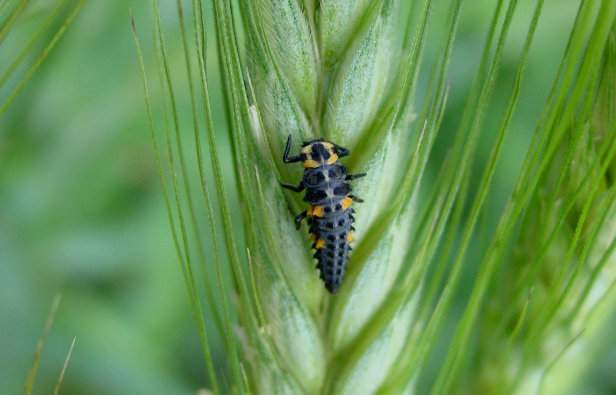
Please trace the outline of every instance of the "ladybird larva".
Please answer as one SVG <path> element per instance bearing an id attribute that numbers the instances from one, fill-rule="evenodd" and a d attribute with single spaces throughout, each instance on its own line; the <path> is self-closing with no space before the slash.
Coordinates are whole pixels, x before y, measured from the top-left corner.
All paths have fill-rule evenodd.
<path id="1" fill-rule="evenodd" d="M 349 155 L 349 150 L 329 141 L 318 139 L 303 143 L 300 153 L 295 156 L 289 156 L 291 145 L 291 137 L 289 135 L 283 155 L 283 163 L 303 162 L 304 172 L 301 182 L 297 186 L 282 184 L 284 188 L 297 192 L 301 192 L 305 190 L 304 201 L 310 204 L 309 208 L 298 214 L 295 218 L 296 227 L 299 229 L 303 220 L 307 218 L 310 235 L 314 242 L 312 246 L 316 251 L 314 256 L 317 260 L 317 268 L 320 272 L 320 276 L 329 292 L 334 293 L 338 290 L 344 277 L 351 248 L 350 244 L 353 238 L 354 211 L 351 203 L 363 201 L 351 193 L 352 189 L 349 182 L 367 174 L 348 174 L 346 167 L 339 162 L 340 158 Z"/>

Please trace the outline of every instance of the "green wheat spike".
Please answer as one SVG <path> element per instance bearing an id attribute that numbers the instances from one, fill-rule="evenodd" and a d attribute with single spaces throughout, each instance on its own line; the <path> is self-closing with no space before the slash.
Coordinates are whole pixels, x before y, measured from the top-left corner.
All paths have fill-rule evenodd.
<path id="1" fill-rule="evenodd" d="M 613 46 L 614 2 L 581 1 L 566 50 L 512 192 L 501 213 L 486 209 L 519 102 L 524 100 L 523 84 L 532 47 L 542 22 L 544 1 L 536 1 L 531 15 L 521 15 L 518 0 L 499 0 L 489 3 L 494 10 L 475 77 L 467 97 L 465 110 L 449 143 L 439 140 L 447 113 L 451 59 L 465 1 L 337 0 L 294 0 L 192 1 L 193 31 L 185 31 L 182 3 L 178 2 L 185 65 L 174 73 L 188 79 L 192 141 L 186 144 L 172 93 L 165 113 L 175 122 L 167 144 L 180 150 L 168 170 L 185 184 L 166 189 L 172 225 L 186 223 L 176 244 L 200 331 L 211 383 L 216 393 L 293 394 L 521 394 L 533 386 L 551 395 L 557 386 L 571 388 L 584 369 L 567 360 L 568 351 L 583 344 L 586 358 L 595 352 L 585 333 L 599 333 L 605 325 L 596 312 L 609 310 L 616 234 L 611 233 L 614 191 L 608 173 L 614 169 Z M 295 142 L 321 137 L 350 148 L 349 171 L 369 174 L 356 182 L 355 193 L 367 200 L 356 208 L 356 237 L 347 275 L 337 295 L 328 294 L 319 280 L 306 232 L 294 230 L 293 215 L 305 206 L 300 197 L 283 191 L 279 182 L 298 182 L 302 169 L 282 166 L 283 145 L 290 134 Z M 515 17 L 522 18 L 527 28 L 508 100 L 496 130 L 488 130 L 486 121 L 502 71 L 501 67 Z M 214 73 L 204 60 L 212 47 L 216 47 L 223 91 L 214 93 L 208 84 Z M 225 358 L 213 357 L 207 337 L 209 325 L 222 334 Z M 213 289 L 223 293 L 211 316 L 202 317 L 202 292 L 211 304 Z M 485 163 L 478 163 L 480 139 L 487 136 L 494 138 Z M 223 101 L 225 124 L 216 122 L 211 105 L 214 95 Z M 214 266 L 216 277 L 199 277 L 188 262 Z M 208 230 L 203 233 L 194 215 L 199 203 L 206 207 Z M 191 179 L 181 152 L 193 152 L 198 178 Z M 438 35 L 431 29 L 437 5 L 443 7 L 445 20 Z M 443 163 L 433 164 L 435 144 L 448 144 Z M 423 68 L 426 49 L 439 49 L 431 69 Z M 468 290 L 464 277 L 474 259 L 478 270 Z M 492 233 L 481 230 L 481 221 L 494 214 Z M 215 251 L 200 251 L 194 244 L 209 239 Z M 161 69 L 167 90 L 173 92 L 169 68 Z M 575 372 L 568 381 L 553 379 L 569 369 Z M 222 155 L 221 142 L 231 145 L 231 158 Z M 223 164 L 232 166 L 232 175 L 222 172 Z M 217 251 L 217 241 L 224 241 L 225 253 Z M 439 364 L 436 371 L 427 368 L 433 359 Z M 195 184 L 199 193 L 182 186 Z M 192 64 L 197 64 L 198 80 L 193 74 Z M 434 354 L 445 345 L 445 355 Z M 509 281 L 499 284 L 504 272 Z M 212 15 L 213 27 L 204 23 Z M 458 302 L 462 290 L 469 295 Z M 551 260 L 565 261 L 558 267 Z"/>

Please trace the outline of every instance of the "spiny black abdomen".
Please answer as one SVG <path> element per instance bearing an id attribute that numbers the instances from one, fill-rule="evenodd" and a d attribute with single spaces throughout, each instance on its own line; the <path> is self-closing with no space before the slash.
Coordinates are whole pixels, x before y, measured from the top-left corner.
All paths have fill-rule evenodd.
<path id="1" fill-rule="evenodd" d="M 351 189 L 349 185 L 345 180 L 347 170 L 340 164 L 336 163 L 330 165 L 326 164 L 317 168 L 306 169 L 303 179 L 307 189 L 304 200 L 311 204 L 309 220 L 310 232 L 315 241 L 313 245 L 316 250 L 314 256 L 317 260 L 317 267 L 320 271 L 320 276 L 328 290 L 333 293 L 337 291 L 345 274 L 349 253 L 351 249 L 349 244 L 352 239 L 353 224 L 354 220 L 353 210 L 350 206 L 352 200 L 349 196 Z"/>
<path id="2" fill-rule="evenodd" d="M 320 218 L 313 218 L 309 220 L 310 228 L 310 232 L 316 236 L 316 240 L 324 240 L 325 244 L 320 248 L 319 247 L 314 255 L 317 260 L 317 267 L 320 271 L 320 277 L 324 282 L 326 287 L 330 292 L 335 293 L 343 280 L 345 273 L 350 250 L 350 239 L 352 232 L 351 228 L 354 221 L 351 208 L 342 212 Z"/>

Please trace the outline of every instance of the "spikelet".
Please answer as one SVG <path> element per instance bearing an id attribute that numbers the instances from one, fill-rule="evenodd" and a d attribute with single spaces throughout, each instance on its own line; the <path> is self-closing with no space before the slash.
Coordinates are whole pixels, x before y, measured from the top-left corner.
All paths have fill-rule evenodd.
<path id="1" fill-rule="evenodd" d="M 518 1 L 496 1 L 491 26 L 459 126 L 446 143 L 449 150 L 430 183 L 425 182 L 426 167 L 446 109 L 448 68 L 463 1 L 447 2 L 442 34 L 434 35 L 435 58 L 428 73 L 429 88 L 420 101 L 415 98 L 433 2 L 409 2 L 398 0 L 280 0 L 212 1 L 223 83 L 222 91 L 239 204 L 226 195 L 208 93 L 203 6 L 199 0 L 192 1 L 204 107 L 204 125 L 213 176 L 206 173 L 201 154 L 198 101 L 192 93 L 195 153 L 210 224 L 209 238 L 199 234 L 191 201 L 176 184 L 186 181 L 185 194 L 190 196 L 190 178 L 182 159 L 169 158 L 170 216 L 178 253 L 198 324 L 212 388 L 215 393 L 392 395 L 420 393 L 423 374 L 431 395 L 519 393 L 536 386 L 561 352 L 591 320 L 587 315 L 609 292 L 610 271 L 603 258 L 613 237 L 613 158 L 602 147 L 613 145 L 613 109 L 605 109 L 602 98 L 592 108 L 584 105 L 601 84 L 588 76 L 611 75 L 597 67 L 607 37 L 606 29 L 616 18 L 616 4 L 610 0 L 582 3 L 552 96 L 539 123 L 516 185 L 500 217 L 487 209 L 486 202 L 519 98 L 530 49 L 542 12 L 543 1 L 537 1 L 531 18 L 512 92 L 499 129 L 486 131 L 483 126 Z M 314 265 L 307 232 L 296 232 L 292 216 L 306 208 L 301 196 L 283 191 L 279 182 L 298 183 L 303 169 L 284 165 L 281 157 L 289 134 L 298 152 L 299 142 L 321 137 L 350 149 L 351 155 L 343 161 L 351 173 L 368 173 L 354 183 L 354 193 L 366 200 L 356 208 L 356 233 L 345 279 L 335 296 L 325 292 Z M 203 290 L 226 352 L 228 380 L 220 380 L 212 359 L 209 336 L 190 258 L 210 262 L 198 249 L 204 239 L 215 247 L 224 237 L 226 265 L 216 265 L 218 279 L 205 276 Z M 167 134 L 168 157 L 183 149 L 175 102 L 171 99 L 173 127 Z M 491 154 L 475 173 L 478 142 L 485 132 L 494 137 Z M 499 222 L 476 251 L 479 217 L 490 214 Z M 173 96 L 162 33 L 157 23 L 158 47 L 164 85 Z M 221 218 L 213 216 L 208 191 L 215 191 Z M 432 378 L 427 367 L 433 359 L 439 360 L 438 370 Z M 220 302 L 208 285 L 220 291 Z M 579 293 L 586 288 L 590 297 L 582 298 Z M 585 183 L 599 188 L 585 190 Z M 603 96 L 614 99 L 613 90 Z M 223 279 L 228 271 L 231 285 Z"/>
<path id="2" fill-rule="evenodd" d="M 245 8 L 249 14 L 247 54 L 255 115 L 250 130 L 260 165 L 247 164 L 255 174 L 263 205 L 255 208 L 251 222 L 268 231 L 275 244 L 259 249 L 252 247 L 257 285 L 274 349 L 282 359 L 278 368 L 290 372 L 294 383 L 308 393 L 316 393 L 326 388 L 338 394 L 371 394 L 383 382 L 408 336 L 414 316 L 415 302 L 405 300 L 400 303 L 392 320 L 367 344 L 365 352 L 350 358 L 344 354 L 353 342 L 359 341 L 370 319 L 386 300 L 403 263 L 414 217 L 412 194 L 416 192 L 420 177 L 411 188 L 399 189 L 416 145 L 418 130 L 408 123 L 410 106 L 402 107 L 402 100 L 407 97 L 392 89 L 407 77 L 400 55 L 404 39 L 395 16 L 405 11 L 399 1 L 321 1 L 318 10 L 303 2 L 257 0 Z M 299 169 L 283 167 L 281 159 L 285 140 L 290 133 L 296 143 L 321 136 L 351 149 L 350 172 L 367 172 L 368 176 L 356 183 L 356 195 L 371 197 L 357 207 L 357 238 L 350 261 L 350 274 L 334 298 L 324 293 L 308 249 L 305 232 L 295 232 L 288 205 L 299 211 L 301 204 L 296 196 L 284 196 L 278 182 L 299 182 Z M 258 364 L 259 394 L 276 385 L 277 375 L 268 374 L 269 367 Z M 383 233 L 376 229 L 377 221 L 390 209 L 394 210 Z M 371 135 L 378 135 L 378 145 L 359 148 L 359 142 Z M 400 121 L 383 118 L 383 110 L 394 111 Z M 258 211 L 265 211 L 269 215 L 256 217 Z"/>

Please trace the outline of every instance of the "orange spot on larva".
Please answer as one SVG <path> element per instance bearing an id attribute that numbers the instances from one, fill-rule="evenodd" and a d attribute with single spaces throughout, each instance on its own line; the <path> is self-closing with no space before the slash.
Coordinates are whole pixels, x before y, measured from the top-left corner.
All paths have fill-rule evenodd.
<path id="1" fill-rule="evenodd" d="M 352 198 L 348 197 L 344 197 L 346 198 L 342 199 L 341 204 L 343 208 L 345 210 L 350 207 L 353 201 Z"/>
<path id="2" fill-rule="evenodd" d="M 324 213 L 323 208 L 322 206 L 314 205 L 316 206 L 311 206 L 308 211 L 308 215 L 315 217 L 323 217 Z"/>

